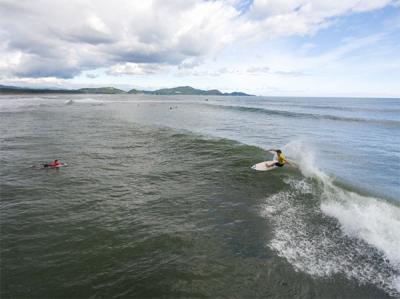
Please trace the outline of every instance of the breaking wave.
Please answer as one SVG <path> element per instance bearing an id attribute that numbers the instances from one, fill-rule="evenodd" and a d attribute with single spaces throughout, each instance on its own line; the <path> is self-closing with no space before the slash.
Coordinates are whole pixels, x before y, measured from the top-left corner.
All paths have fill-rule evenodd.
<path id="1" fill-rule="evenodd" d="M 302 175 L 298 178 L 291 176 L 284 181 L 288 186 L 287 190 L 268 195 L 260 212 L 274 223 L 274 237 L 267 245 L 293 265 L 295 269 L 320 277 L 324 277 L 339 274 L 363 284 L 372 284 L 384 290 L 394 296 L 400 296 L 400 206 L 384 199 L 361 195 L 357 192 L 338 186 L 333 179 L 319 169 L 315 163 L 312 152 L 299 140 L 286 145 L 283 150 L 297 162 Z"/>

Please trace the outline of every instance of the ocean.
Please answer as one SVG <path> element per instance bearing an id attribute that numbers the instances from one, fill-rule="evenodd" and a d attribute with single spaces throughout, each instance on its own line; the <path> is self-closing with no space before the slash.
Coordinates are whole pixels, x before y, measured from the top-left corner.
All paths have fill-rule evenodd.
<path id="1" fill-rule="evenodd" d="M 341 98 L 114 95 L 1 95 L 0 100 L 0 248 L 1 252 L 0 293 L 1 298 L 305 298 L 400 298 L 400 99 Z M 250 169 L 252 164 L 272 159 L 271 149 L 281 149 L 299 168 L 287 166 L 268 172 L 255 172 Z M 40 165 L 55 159 L 66 162 L 69 166 L 58 169 L 41 169 Z"/>

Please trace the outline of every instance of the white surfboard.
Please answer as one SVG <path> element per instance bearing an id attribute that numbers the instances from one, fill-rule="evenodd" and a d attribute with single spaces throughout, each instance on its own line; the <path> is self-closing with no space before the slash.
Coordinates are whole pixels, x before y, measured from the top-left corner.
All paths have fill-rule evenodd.
<path id="1" fill-rule="evenodd" d="M 278 161 L 265 161 L 256 164 L 251 167 L 251 169 L 258 171 L 269 171 L 280 167 L 273 165 Z"/>

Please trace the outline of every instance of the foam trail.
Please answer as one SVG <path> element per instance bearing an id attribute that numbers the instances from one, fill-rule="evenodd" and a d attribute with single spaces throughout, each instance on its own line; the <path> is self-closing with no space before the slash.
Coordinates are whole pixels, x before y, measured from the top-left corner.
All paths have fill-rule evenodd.
<path id="1" fill-rule="evenodd" d="M 368 282 L 373 281 L 376 285 L 381 286 L 392 295 L 400 296 L 400 208 L 394 204 L 384 201 L 386 200 L 371 197 L 363 196 L 356 193 L 341 189 L 331 184 L 325 183 L 322 196 L 322 201 L 320 205 L 321 211 L 326 215 L 334 218 L 338 221 L 341 230 L 344 235 L 351 238 L 359 240 L 375 249 L 384 261 L 387 270 L 383 274 L 379 271 L 369 273 L 366 279 L 362 278 Z M 356 246 L 353 250 L 357 251 L 360 247 Z M 373 275 L 381 279 L 379 282 Z M 377 259 L 374 255 L 371 259 Z M 357 272 L 356 279 L 359 276 Z M 384 275 L 388 276 L 382 279 Z"/>
<path id="2" fill-rule="evenodd" d="M 400 267 L 400 208 L 395 204 L 386 202 L 385 200 L 360 195 L 356 193 L 345 190 L 335 186 L 331 178 L 316 167 L 313 151 L 305 146 L 303 141 L 295 141 L 284 146 L 290 154 L 298 153 L 296 158 L 298 159 L 301 172 L 307 177 L 317 178 L 322 183 L 323 191 L 323 199 L 321 203 L 321 210 L 327 215 L 336 218 L 341 225 L 343 232 L 349 236 L 359 238 L 383 252 L 390 261 Z"/>
<path id="3" fill-rule="evenodd" d="M 299 165 L 300 170 L 305 177 L 299 180 L 292 177 L 284 181 L 291 186 L 288 190 L 279 192 L 267 198 L 263 213 L 275 223 L 275 236 L 268 245 L 281 256 L 285 258 L 297 269 L 316 276 L 328 276 L 338 273 L 342 274 L 350 279 L 356 279 L 361 283 L 371 283 L 395 296 L 400 296 L 400 207 L 382 199 L 364 196 L 341 188 L 335 185 L 332 179 L 316 166 L 313 151 L 303 142 L 299 140 L 290 143 L 283 147 L 284 152 L 290 157 L 294 158 Z M 315 223 L 319 223 L 316 228 Z"/>
<path id="4" fill-rule="evenodd" d="M 375 198 L 362 196 L 355 193 L 342 190 L 336 187 L 334 191 L 325 191 L 325 195 L 327 196 L 327 200 L 321 203 L 321 209 L 326 215 L 337 218 L 344 233 L 349 236 L 359 238 L 378 249 L 394 264 L 400 268 L 400 208 L 396 206 Z"/>

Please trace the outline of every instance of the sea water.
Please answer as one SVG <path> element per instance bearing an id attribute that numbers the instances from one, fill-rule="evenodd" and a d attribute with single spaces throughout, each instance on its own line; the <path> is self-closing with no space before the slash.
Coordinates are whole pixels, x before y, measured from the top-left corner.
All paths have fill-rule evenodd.
<path id="1" fill-rule="evenodd" d="M 8 96 L 0 97 L 1 179 L 1 297 L 230 297 L 251 298 L 278 297 L 362 297 L 376 298 L 400 296 L 400 99 L 242 97 L 119 95 L 62 95 Z M 266 150 L 279 148 L 297 165 L 263 173 L 251 171 L 250 165 L 273 158 Z M 61 169 L 37 169 L 40 164 L 54 159 L 69 163 Z"/>

